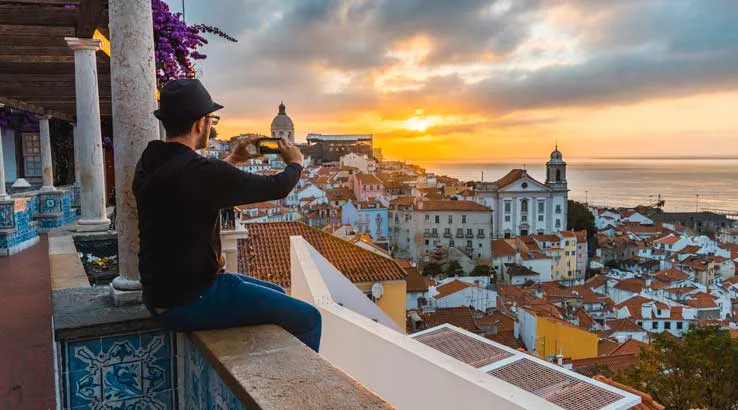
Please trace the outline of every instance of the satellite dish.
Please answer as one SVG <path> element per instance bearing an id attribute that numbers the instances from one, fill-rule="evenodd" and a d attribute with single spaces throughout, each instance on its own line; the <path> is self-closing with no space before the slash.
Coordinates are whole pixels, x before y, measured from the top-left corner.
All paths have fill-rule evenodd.
<path id="1" fill-rule="evenodd" d="M 378 300 L 383 296 L 384 292 L 383 286 L 381 283 L 377 282 L 373 284 L 371 289 L 372 295 L 375 300 Z"/>

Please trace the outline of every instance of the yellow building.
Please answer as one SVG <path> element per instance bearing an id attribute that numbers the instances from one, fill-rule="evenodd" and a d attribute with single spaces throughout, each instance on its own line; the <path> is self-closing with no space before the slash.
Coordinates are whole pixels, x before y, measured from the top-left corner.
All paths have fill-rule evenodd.
<path id="1" fill-rule="evenodd" d="M 598 353 L 598 345 L 599 337 L 595 334 L 582 329 L 563 320 L 540 313 L 530 308 L 519 308 L 518 315 L 520 337 L 528 350 L 542 359 L 554 360 L 557 355 L 568 358 L 576 359 L 596 357 Z"/>
<path id="2" fill-rule="evenodd" d="M 381 284 L 383 291 L 382 297 L 374 302 L 402 329 L 406 329 L 406 273 L 395 260 L 373 252 L 300 222 L 276 222 L 272 223 L 245 223 L 246 230 L 245 239 L 239 239 L 237 247 L 237 273 L 247 274 L 256 278 L 278 284 L 289 291 L 290 285 L 290 236 L 301 236 L 369 298 L 373 300 L 371 289 L 375 283 Z M 234 263 L 229 258 L 225 245 L 227 271 L 236 271 L 230 266 Z"/>
<path id="3" fill-rule="evenodd" d="M 561 253 L 559 262 L 559 267 L 561 274 L 561 280 L 570 280 L 576 278 L 576 264 L 577 238 L 575 232 L 571 231 L 562 231 L 557 234 L 561 239 L 560 244 Z"/>

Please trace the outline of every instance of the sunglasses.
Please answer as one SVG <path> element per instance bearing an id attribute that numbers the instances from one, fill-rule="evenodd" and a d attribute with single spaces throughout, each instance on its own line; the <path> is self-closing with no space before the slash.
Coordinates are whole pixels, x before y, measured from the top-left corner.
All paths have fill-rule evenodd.
<path id="1" fill-rule="evenodd" d="M 214 126 L 217 125 L 220 119 L 220 117 L 215 115 L 208 115 L 207 118 L 209 118 L 211 120 L 211 124 Z"/>

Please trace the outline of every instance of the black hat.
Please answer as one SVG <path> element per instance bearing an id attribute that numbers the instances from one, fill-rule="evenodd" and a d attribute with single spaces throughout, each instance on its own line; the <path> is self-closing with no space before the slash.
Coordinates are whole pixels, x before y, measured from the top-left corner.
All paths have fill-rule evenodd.
<path id="1" fill-rule="evenodd" d="M 161 90 L 160 95 L 160 108 L 153 113 L 159 120 L 169 120 L 188 119 L 195 120 L 224 107 L 214 102 L 208 92 L 199 80 L 195 79 L 177 79 L 168 82 Z"/>

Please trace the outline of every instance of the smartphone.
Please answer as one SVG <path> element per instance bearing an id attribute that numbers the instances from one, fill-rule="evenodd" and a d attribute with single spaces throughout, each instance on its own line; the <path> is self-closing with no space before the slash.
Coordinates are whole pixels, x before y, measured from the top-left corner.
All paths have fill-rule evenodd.
<path id="1" fill-rule="evenodd" d="M 279 154 L 280 152 L 278 143 L 280 140 L 280 138 L 264 138 L 258 141 L 258 148 L 259 154 Z"/>

